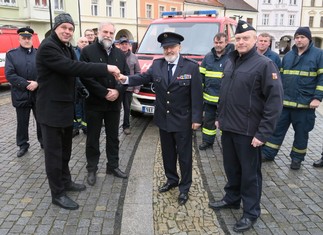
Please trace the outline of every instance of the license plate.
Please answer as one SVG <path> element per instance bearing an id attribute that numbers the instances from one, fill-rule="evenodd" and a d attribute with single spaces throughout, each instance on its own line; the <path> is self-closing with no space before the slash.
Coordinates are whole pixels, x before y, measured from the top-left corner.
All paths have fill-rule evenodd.
<path id="1" fill-rule="evenodd" d="M 142 112 L 144 113 L 148 113 L 153 114 L 154 112 L 154 106 L 142 106 Z"/>

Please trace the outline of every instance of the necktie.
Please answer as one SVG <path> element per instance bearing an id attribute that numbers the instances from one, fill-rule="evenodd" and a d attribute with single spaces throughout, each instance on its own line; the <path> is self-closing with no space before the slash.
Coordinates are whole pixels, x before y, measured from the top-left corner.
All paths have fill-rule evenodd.
<path id="1" fill-rule="evenodd" d="M 172 69 L 175 64 L 168 64 L 168 84 L 170 84 L 172 79 Z"/>

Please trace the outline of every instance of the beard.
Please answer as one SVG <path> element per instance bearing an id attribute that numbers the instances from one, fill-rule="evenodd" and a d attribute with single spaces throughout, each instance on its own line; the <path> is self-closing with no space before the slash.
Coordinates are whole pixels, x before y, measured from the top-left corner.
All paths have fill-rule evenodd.
<path id="1" fill-rule="evenodd" d="M 112 45 L 113 44 L 112 40 L 105 38 L 99 38 L 99 41 L 101 45 L 104 45 L 102 46 L 106 49 L 109 49 Z"/>
<path id="2" fill-rule="evenodd" d="M 179 55 L 180 54 L 168 54 L 170 55 L 165 55 L 164 57 L 167 62 L 171 63 L 175 61 Z"/>

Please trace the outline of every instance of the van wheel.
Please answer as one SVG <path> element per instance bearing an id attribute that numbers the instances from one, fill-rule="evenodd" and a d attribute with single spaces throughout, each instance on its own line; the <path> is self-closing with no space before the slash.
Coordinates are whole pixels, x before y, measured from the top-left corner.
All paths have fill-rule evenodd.
<path id="1" fill-rule="evenodd" d="M 131 110 L 130 112 L 133 117 L 139 117 L 143 116 L 143 113 Z"/>

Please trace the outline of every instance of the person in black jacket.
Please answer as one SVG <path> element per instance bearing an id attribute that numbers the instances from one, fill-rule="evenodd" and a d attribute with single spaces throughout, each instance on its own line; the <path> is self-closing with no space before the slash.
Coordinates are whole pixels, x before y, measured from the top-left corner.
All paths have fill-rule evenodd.
<path id="1" fill-rule="evenodd" d="M 164 193 L 178 186 L 180 192 L 178 198 L 179 205 L 184 205 L 187 201 L 189 197 L 189 192 L 192 182 L 192 132 L 200 127 L 202 120 L 203 105 L 202 86 L 202 79 L 197 62 L 180 56 L 181 42 L 185 39 L 181 35 L 171 32 L 164 32 L 158 36 L 157 40 L 162 44 L 164 57 L 159 59 L 155 59 L 146 73 L 129 76 L 128 82 L 126 76 L 120 76 L 120 81 L 127 83 L 131 86 L 135 86 L 151 82 L 154 83 L 156 94 L 156 100 L 154 118 L 155 123 L 159 128 L 164 169 L 167 180 L 159 189 L 159 193 Z M 181 176 L 177 173 L 177 161 L 178 159 Z"/>
<path id="2" fill-rule="evenodd" d="M 234 232 L 243 232 L 251 228 L 260 215 L 260 201 L 262 190 L 261 157 L 261 147 L 271 135 L 273 133 L 280 114 L 282 110 L 282 103 L 283 93 L 282 84 L 278 69 L 272 60 L 264 56 L 257 53 L 255 44 L 257 38 L 255 29 L 244 21 L 239 21 L 235 34 L 236 44 L 236 50 L 230 53 L 229 57 L 224 66 L 224 75 L 221 83 L 217 125 L 222 132 L 221 139 L 223 150 L 223 163 L 228 182 L 225 187 L 225 194 L 222 200 L 208 203 L 210 207 L 217 210 L 226 208 L 239 209 L 242 200 L 243 206 L 243 215 L 233 228 Z"/>
<path id="3" fill-rule="evenodd" d="M 36 64 L 38 72 L 38 82 L 39 86 L 36 104 L 36 111 L 38 120 L 41 125 L 45 154 L 45 161 L 46 171 L 52 196 L 52 203 L 66 209 L 74 210 L 79 208 L 78 204 L 66 195 L 66 191 L 82 191 L 86 189 L 85 185 L 74 183 L 71 178 L 69 163 L 71 155 L 75 91 L 75 79 L 79 76 L 104 76 L 109 72 L 119 77 L 120 70 L 115 66 L 104 63 L 86 63 L 78 61 L 70 41 L 72 39 L 74 31 L 74 21 L 68 13 L 62 13 L 55 17 L 55 22 L 50 36 L 43 40 L 37 52 L 36 59 Z"/>
<path id="4" fill-rule="evenodd" d="M 102 123 L 104 120 L 106 137 L 106 155 L 107 159 L 106 170 L 106 174 L 112 174 L 117 177 L 123 178 L 127 178 L 127 174 L 119 169 L 119 140 L 118 136 L 122 96 L 125 91 L 125 87 L 117 82 L 111 74 L 107 74 L 96 78 L 81 76 L 82 82 L 91 94 L 85 102 L 85 106 L 87 121 L 87 133 L 86 148 L 87 168 L 88 174 L 87 181 L 90 186 L 96 184 L 96 173 L 98 169 L 98 165 L 100 154 L 99 146 Z M 98 28 L 98 40 L 86 47 L 82 50 L 80 60 L 88 62 L 107 63 L 117 66 L 122 74 L 129 74 L 129 70 L 124 53 L 119 49 L 114 47 L 113 42 L 115 31 L 115 26 L 109 22 L 101 22 Z"/>
<path id="5" fill-rule="evenodd" d="M 17 153 L 17 157 L 22 157 L 27 152 L 30 145 L 28 142 L 29 138 L 28 130 L 29 126 L 30 112 L 32 111 L 35 117 L 36 115 L 36 96 L 38 85 L 36 80 L 37 76 L 36 61 L 35 63 L 36 54 L 36 50 L 33 46 L 32 40 L 32 36 L 34 32 L 31 28 L 21 28 L 17 30 L 20 47 L 8 51 L 6 55 L 5 68 L 5 74 L 7 79 L 11 85 L 11 91 L 12 103 L 16 110 L 17 120 L 17 127 L 16 138 L 17 146 L 19 146 L 19 150 Z M 41 147 L 43 148 L 41 132 L 39 124 L 36 119 L 37 137 Z"/>

